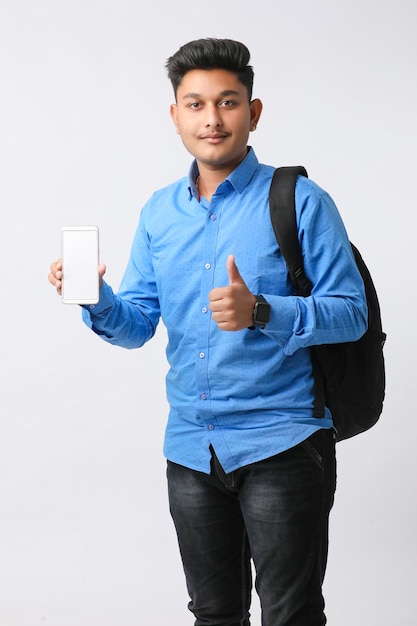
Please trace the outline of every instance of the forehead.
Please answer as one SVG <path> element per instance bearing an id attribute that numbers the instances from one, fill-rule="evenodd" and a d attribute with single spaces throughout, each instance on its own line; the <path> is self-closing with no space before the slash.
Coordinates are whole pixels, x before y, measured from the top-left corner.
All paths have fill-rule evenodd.
<path id="1" fill-rule="evenodd" d="M 246 88 L 239 80 L 236 74 L 227 70 L 221 69 L 215 69 L 205 70 L 195 69 L 187 72 L 184 76 L 177 90 L 177 98 L 181 99 L 198 95 L 201 97 L 216 97 L 221 95 L 234 93 L 237 95 L 247 96 L 247 92 Z"/>

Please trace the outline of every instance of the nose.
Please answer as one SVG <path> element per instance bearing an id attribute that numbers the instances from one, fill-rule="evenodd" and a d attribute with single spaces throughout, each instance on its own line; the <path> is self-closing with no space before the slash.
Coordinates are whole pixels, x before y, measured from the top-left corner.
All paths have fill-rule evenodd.
<path id="1" fill-rule="evenodd" d="M 207 113 L 205 126 L 208 128 L 218 128 L 222 125 L 222 121 L 219 108 L 213 104 L 206 108 Z"/>

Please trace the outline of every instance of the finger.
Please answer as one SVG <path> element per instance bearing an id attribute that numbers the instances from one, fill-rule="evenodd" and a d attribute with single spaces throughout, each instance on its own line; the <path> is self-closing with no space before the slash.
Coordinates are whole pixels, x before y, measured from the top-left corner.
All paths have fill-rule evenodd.
<path id="1" fill-rule="evenodd" d="M 212 311 L 212 319 L 220 326 L 229 323 L 232 316 L 231 316 L 230 312 L 228 312 L 224 310 L 220 310 L 216 311 Z"/>
<path id="2" fill-rule="evenodd" d="M 48 275 L 48 279 L 51 284 L 56 287 L 59 287 L 61 283 L 62 277 L 62 263 L 60 258 L 59 260 L 51 264 L 50 268 L 50 272 Z"/>
<path id="3" fill-rule="evenodd" d="M 57 271 L 61 271 L 62 269 L 62 263 L 61 259 L 59 259 L 51 264 L 50 266 L 50 270 L 51 274 L 55 275 Z"/>
<path id="4" fill-rule="evenodd" d="M 222 299 L 216 299 L 214 300 L 210 300 L 209 303 L 209 308 L 212 313 L 218 313 L 224 310 L 224 304 Z"/>
<path id="5" fill-rule="evenodd" d="M 103 277 L 106 271 L 106 265 L 104 264 L 99 264 L 98 268 L 99 278 L 99 284 L 100 288 L 101 288 L 103 281 Z"/>
<path id="6" fill-rule="evenodd" d="M 229 255 L 226 262 L 226 266 L 228 274 L 229 280 L 229 284 L 240 283 L 244 283 L 244 282 L 240 274 L 236 264 L 234 255 Z"/>
<path id="7" fill-rule="evenodd" d="M 59 295 L 61 295 L 62 286 L 62 282 L 61 278 L 59 278 L 54 274 L 51 271 L 48 276 L 48 279 L 51 284 L 55 287 Z"/>
<path id="8" fill-rule="evenodd" d="M 209 302 L 213 302 L 218 301 L 223 299 L 225 295 L 225 288 L 221 287 L 217 287 L 215 288 L 214 288 L 209 292 L 208 297 Z"/>
<path id="9" fill-rule="evenodd" d="M 48 280 L 51 284 L 52 285 L 56 287 L 57 285 L 57 281 L 58 283 L 60 282 L 52 272 L 51 271 L 48 275 Z"/>

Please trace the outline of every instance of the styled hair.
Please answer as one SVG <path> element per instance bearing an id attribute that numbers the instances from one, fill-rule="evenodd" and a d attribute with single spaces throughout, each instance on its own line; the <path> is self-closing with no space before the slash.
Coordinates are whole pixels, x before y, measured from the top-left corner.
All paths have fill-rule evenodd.
<path id="1" fill-rule="evenodd" d="M 207 38 L 192 41 L 182 46 L 175 54 L 168 58 L 165 66 L 175 94 L 175 96 L 185 74 L 190 71 L 196 69 L 208 70 L 215 69 L 223 69 L 235 73 L 240 81 L 247 89 L 249 101 L 252 97 L 254 74 L 253 68 L 249 65 L 250 53 L 245 45 L 237 41 L 226 39 Z"/>

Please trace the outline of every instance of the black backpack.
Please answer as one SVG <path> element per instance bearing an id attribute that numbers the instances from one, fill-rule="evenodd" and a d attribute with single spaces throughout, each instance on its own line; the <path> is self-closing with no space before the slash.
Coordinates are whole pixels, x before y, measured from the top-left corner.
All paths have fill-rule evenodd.
<path id="1" fill-rule="evenodd" d="M 379 419 L 382 409 L 385 393 L 385 370 L 383 350 L 386 335 L 382 330 L 379 302 L 371 276 L 358 250 L 351 244 L 356 262 L 364 282 L 368 309 L 368 329 L 359 340 L 352 342 L 312 346 L 311 351 L 315 389 L 314 417 L 324 417 L 324 409 L 326 405 L 330 409 L 337 432 L 337 439 L 342 440 L 351 437 L 372 427 Z M 300 166 L 279 168 L 275 171 L 271 184 L 269 199 L 272 225 L 281 251 L 286 263 L 292 282 L 300 295 L 306 297 L 310 295 L 313 286 L 304 272 L 301 248 L 299 243 L 295 211 L 295 184 L 298 175 L 308 176 L 306 170 Z"/>

